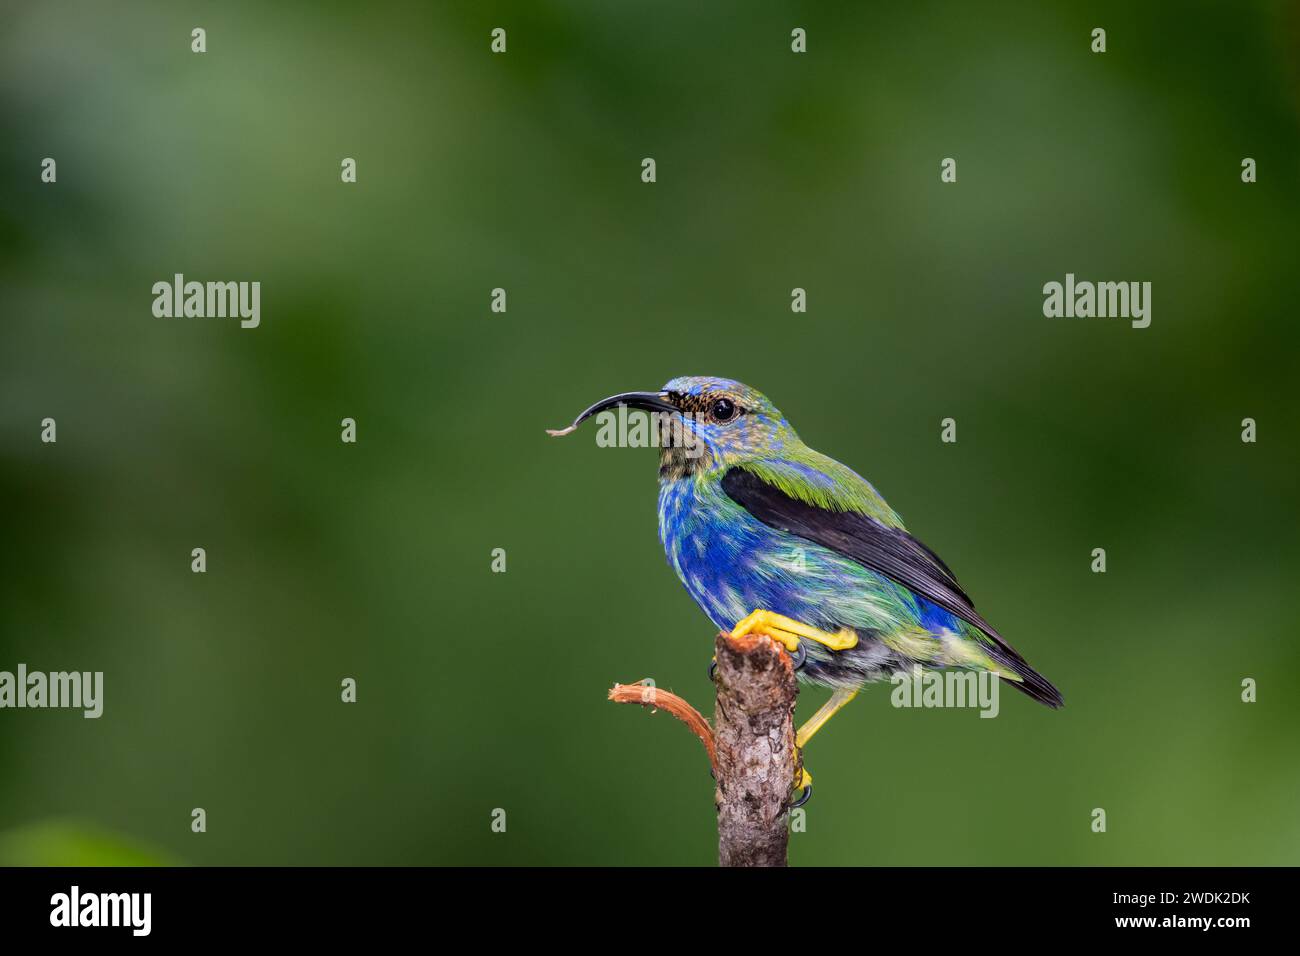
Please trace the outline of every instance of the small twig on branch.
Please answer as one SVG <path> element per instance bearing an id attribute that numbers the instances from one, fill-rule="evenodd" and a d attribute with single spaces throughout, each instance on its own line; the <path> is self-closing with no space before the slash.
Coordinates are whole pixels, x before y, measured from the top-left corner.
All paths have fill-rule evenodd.
<path id="1" fill-rule="evenodd" d="M 717 691 L 714 727 L 683 698 L 647 683 L 615 684 L 608 696 L 611 701 L 663 708 L 687 724 L 705 746 L 716 778 L 715 800 L 718 813 L 720 863 L 725 866 L 785 866 L 787 862 L 787 809 L 798 761 L 794 740 L 793 714 L 797 690 L 791 658 L 767 636 L 753 635 L 733 639 L 724 631 L 716 640 Z"/>
<path id="2" fill-rule="evenodd" d="M 608 700 L 621 703 L 638 703 L 652 708 L 665 710 L 681 720 L 700 739 L 706 750 L 711 765 L 716 772 L 716 754 L 713 733 L 706 719 L 684 699 L 679 696 L 642 681 L 635 684 L 615 684 L 608 694 Z"/>

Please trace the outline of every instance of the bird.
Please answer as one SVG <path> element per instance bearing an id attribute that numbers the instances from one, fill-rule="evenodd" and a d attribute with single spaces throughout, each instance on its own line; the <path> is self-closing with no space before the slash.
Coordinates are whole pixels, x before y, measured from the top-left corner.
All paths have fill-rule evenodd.
<path id="1" fill-rule="evenodd" d="M 942 558 L 913 535 L 872 484 L 849 467 L 807 446 L 784 416 L 764 394 L 738 381 L 708 375 L 670 379 L 659 391 L 617 393 L 586 408 L 567 428 L 547 430 L 553 436 L 568 435 L 587 419 L 623 406 L 648 412 L 659 426 L 658 533 L 668 561 L 688 592 L 716 627 L 733 635 L 766 634 L 791 653 L 801 681 L 833 688 L 830 698 L 795 734 L 800 755 L 807 742 L 867 684 L 924 668 L 986 672 L 1051 709 L 1063 706 L 1061 693 L 1039 673 L 983 618 Z M 811 797 L 812 780 L 800 759 L 793 806 Z"/>

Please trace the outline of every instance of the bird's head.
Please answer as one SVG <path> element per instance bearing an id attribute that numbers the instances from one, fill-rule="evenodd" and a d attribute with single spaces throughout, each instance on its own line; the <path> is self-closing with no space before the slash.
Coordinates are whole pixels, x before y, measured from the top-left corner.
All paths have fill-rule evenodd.
<path id="1" fill-rule="evenodd" d="M 800 439 L 778 409 L 760 392 L 738 381 L 715 377 L 689 376 L 671 379 L 658 392 L 628 392 L 608 397 L 584 410 L 568 428 L 548 432 L 553 435 L 569 434 L 588 418 L 622 405 L 656 414 L 659 425 L 658 436 L 661 449 L 661 477 L 674 478 L 720 471 L 750 460 L 772 457 Z"/>

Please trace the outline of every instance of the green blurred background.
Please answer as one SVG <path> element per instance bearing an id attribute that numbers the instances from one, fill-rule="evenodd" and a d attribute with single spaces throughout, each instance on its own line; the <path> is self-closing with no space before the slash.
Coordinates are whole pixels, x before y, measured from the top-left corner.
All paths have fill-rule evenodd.
<path id="1" fill-rule="evenodd" d="M 68 711 L 0 711 L 0 861 L 25 863 L 172 860 L 198 864 L 710 864 L 717 859 L 711 783 L 699 745 L 669 716 L 606 703 L 608 685 L 650 676 L 711 712 L 711 627 L 674 578 L 656 540 L 654 453 L 596 448 L 592 429 L 560 443 L 544 435 L 594 399 L 691 373 L 733 376 L 767 391 L 808 441 L 868 475 L 919 537 L 945 556 L 983 611 L 1067 697 L 1060 713 L 1005 693 L 1000 717 L 892 710 L 887 686 L 872 688 L 808 749 L 819 790 L 790 849 L 794 864 L 1291 864 L 1300 863 L 1296 437 L 1300 16 L 1294 3 L 884 4 L 595 3 L 4 3 L 0 47 L 0 490 L 4 503 L 0 668 L 104 670 L 105 715 L 95 722 Z M 1153 325 L 1043 318 L 1041 286 L 1065 276 L 1153 282 Z M 178 272 L 197 280 L 261 280 L 262 324 L 152 317 L 152 283 Z M 207 548 L 208 574 L 190 573 L 190 549 Z M 338 700 L 344 676 L 359 680 L 358 704 Z M 339 442 L 342 417 L 358 420 L 358 444 Z M 495 26 L 508 29 L 508 54 L 488 52 Z M 1107 548 L 1109 573 L 1089 572 L 1092 548 Z M 58 184 L 39 183 L 44 156 L 58 160 Z M 358 183 L 339 182 L 342 157 L 357 158 Z M 1258 160 L 1259 183 L 1239 181 L 1243 156 Z M 1088 51 L 1094 26 L 1108 29 L 1108 53 Z M 958 184 L 938 181 L 945 156 L 958 159 Z M 808 54 L 789 52 L 793 27 L 808 30 Z M 808 314 L 789 311 L 794 286 L 808 289 Z M 190 833 L 191 808 L 207 809 L 208 833 Z M 192 27 L 207 29 L 208 53 L 190 53 Z M 1242 678 L 1258 680 L 1259 703 L 1240 702 Z M 38 440 L 45 416 L 58 420 L 58 444 Z M 958 444 L 938 441 L 946 416 L 958 420 Z M 1245 416 L 1259 421 L 1258 444 L 1240 442 Z M 507 314 L 488 311 L 496 286 L 509 292 Z M 1090 832 L 1092 808 L 1108 811 L 1108 833 Z M 645 156 L 658 160 L 658 183 L 640 183 Z M 490 573 L 494 547 L 507 549 L 508 572 Z M 804 715 L 827 695 L 805 688 Z"/>

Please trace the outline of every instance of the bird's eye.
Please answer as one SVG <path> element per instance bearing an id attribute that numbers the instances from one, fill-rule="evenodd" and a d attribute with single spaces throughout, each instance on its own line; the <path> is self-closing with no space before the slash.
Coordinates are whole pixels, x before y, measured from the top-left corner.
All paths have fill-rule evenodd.
<path id="1" fill-rule="evenodd" d="M 710 411 L 711 416 L 716 422 L 723 423 L 729 421 L 736 415 L 737 409 L 735 403 L 726 398 L 719 398 L 713 402 Z"/>

